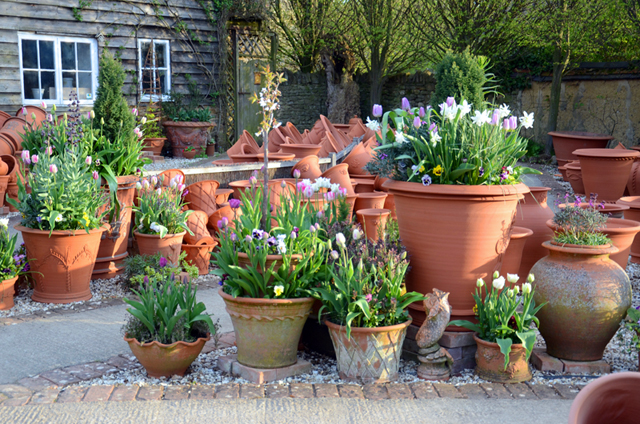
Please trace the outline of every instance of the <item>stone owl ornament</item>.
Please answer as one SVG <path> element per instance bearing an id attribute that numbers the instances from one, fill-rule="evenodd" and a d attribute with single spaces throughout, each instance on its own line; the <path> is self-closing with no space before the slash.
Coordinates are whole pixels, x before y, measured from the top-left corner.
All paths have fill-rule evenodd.
<path id="1" fill-rule="evenodd" d="M 450 377 L 450 367 L 453 362 L 453 359 L 446 349 L 439 346 L 437 342 L 442 336 L 450 319 L 451 307 L 448 301 L 449 293 L 441 291 L 434 288 L 432 293 L 426 295 L 426 298 L 423 302 L 427 316 L 420 328 L 416 336 L 416 342 L 419 348 L 418 358 L 421 363 L 418 368 L 417 373 L 420 378 L 428 380 L 448 380 Z"/>

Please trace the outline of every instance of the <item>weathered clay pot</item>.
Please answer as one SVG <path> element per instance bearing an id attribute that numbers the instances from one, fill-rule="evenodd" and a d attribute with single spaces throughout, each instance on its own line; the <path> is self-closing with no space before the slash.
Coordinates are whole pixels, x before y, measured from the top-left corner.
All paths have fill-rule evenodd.
<path id="1" fill-rule="evenodd" d="M 357 213 L 357 211 L 363 209 L 383 209 L 387 195 L 386 193 L 382 192 L 373 192 L 371 193 L 360 193 L 355 201 L 354 209 Z"/>
<path id="2" fill-rule="evenodd" d="M 134 355 L 146 370 L 149 377 L 170 377 L 174 375 L 184 376 L 186 371 L 202 350 L 205 344 L 210 338 L 210 333 L 205 337 L 201 337 L 191 343 L 180 341 L 167 345 L 154 341 L 141 344 L 137 339 L 129 338 L 125 335 L 124 340 L 128 343 L 131 350 Z"/>
<path id="3" fill-rule="evenodd" d="M 411 269 L 407 276 L 407 290 L 428 293 L 434 288 L 449 292 L 449 301 L 452 307 L 451 319 L 474 319 L 473 308 L 475 303 L 470 293 L 474 292 L 477 278 L 486 279 L 501 266 L 504 253 L 508 245 L 518 202 L 530 189 L 522 184 L 503 186 L 478 186 L 436 185 L 424 186 L 420 183 L 404 182 L 389 180 L 383 184 L 395 198 L 396 208 L 400 237 L 411 259 Z M 410 305 L 410 313 L 418 326 L 425 318 L 423 306 L 417 303 Z M 467 331 L 456 327 L 449 329 L 455 331 Z M 429 219 L 430 225 L 425 225 L 425 219 Z"/>
<path id="4" fill-rule="evenodd" d="M 363 167 L 373 159 L 369 154 L 365 148 L 362 143 L 358 143 L 346 157 L 344 158 L 343 163 L 347 163 L 349 166 L 349 172 L 354 175 L 367 174 L 367 172 Z"/>
<path id="5" fill-rule="evenodd" d="M 225 189 L 217 188 L 215 192 L 215 198 L 216 204 L 219 208 L 222 204 L 228 202 L 229 196 L 233 193 L 233 189 Z"/>
<path id="6" fill-rule="evenodd" d="M 627 184 L 627 191 L 630 196 L 640 195 L 640 158 L 636 158 L 632 166 L 631 170 Z"/>
<path id="7" fill-rule="evenodd" d="M 25 127 L 31 127 L 30 123 L 25 120 L 22 116 L 16 116 L 8 119 L 4 124 L 1 130 L 4 135 L 12 141 L 13 145 L 14 151 L 22 150 L 22 135 L 26 133 Z"/>
<path id="8" fill-rule="evenodd" d="M 210 131 L 216 124 L 208 122 L 184 122 L 164 121 L 163 125 L 165 129 L 172 146 L 174 157 L 183 157 L 182 154 L 185 148 L 192 146 L 198 154 L 204 151 L 210 138 Z"/>
<path id="9" fill-rule="evenodd" d="M 374 191 L 375 181 L 366 179 L 355 178 L 350 181 L 358 183 L 357 184 L 354 188 L 355 192 L 360 194 L 365 193 L 373 193 Z"/>
<path id="10" fill-rule="evenodd" d="M 101 236 L 105 228 L 90 230 L 88 234 L 85 230 L 67 231 L 47 231 L 32 229 L 17 225 L 14 229 L 21 231 L 29 260 L 30 268 L 35 285 L 32 297 L 33 301 L 48 303 L 68 303 L 87 300 L 92 297 L 90 290 L 90 282 L 98 251 Z"/>
<path id="11" fill-rule="evenodd" d="M 208 231 L 207 226 L 209 219 L 209 215 L 205 212 L 201 210 L 194 210 L 189 216 L 186 223 L 189 228 L 193 233 L 193 236 L 187 232 L 184 236 L 184 244 L 195 245 L 200 240 L 205 237 L 210 238 L 211 236 L 210 232 Z"/>
<path id="12" fill-rule="evenodd" d="M 312 155 L 317 156 L 321 148 L 320 146 L 309 144 L 282 144 L 280 147 L 280 151 L 283 153 L 294 154 L 296 158 L 304 159 L 305 158 Z"/>
<path id="13" fill-rule="evenodd" d="M 623 196 L 630 174 L 632 166 L 636 157 L 640 156 L 640 152 L 632 150 L 610 149 L 579 149 L 572 152 L 580 158 L 585 194 L 589 195 L 593 193 L 597 194 L 599 201 L 615 202 Z M 571 169 L 569 165 L 567 169 Z"/>
<path id="14" fill-rule="evenodd" d="M 363 229 L 367 238 L 374 242 L 378 241 L 381 236 L 384 238 L 385 229 L 387 220 L 390 214 L 390 211 L 386 209 L 363 209 L 356 211 L 357 220 Z"/>
<path id="15" fill-rule="evenodd" d="M 160 234 L 143 234 L 137 231 L 134 231 L 134 235 L 137 241 L 140 254 L 152 256 L 158 253 L 165 257 L 172 266 L 177 266 L 178 264 L 183 238 L 187 231 L 175 234 L 167 234 L 164 238 L 160 238 Z"/>
<path id="16" fill-rule="evenodd" d="M 165 137 L 159 138 L 150 138 L 146 137 L 143 142 L 144 146 L 143 151 L 149 151 L 156 155 L 160 155 L 164 146 L 166 139 Z"/>
<path id="17" fill-rule="evenodd" d="M 5 155 L 13 155 L 15 150 L 14 145 L 11 139 L 3 134 L 2 130 L 0 130 L 0 154 Z"/>
<path id="18" fill-rule="evenodd" d="M 629 219 L 635 221 L 640 222 L 640 196 L 627 196 L 629 197 L 624 197 L 618 200 L 616 204 L 629 207 L 629 209 L 624 211 L 624 215 L 625 219 Z M 640 263 L 640 237 L 636 237 L 632 243 L 630 252 L 631 256 L 630 261 L 633 263 Z"/>
<path id="19" fill-rule="evenodd" d="M 603 376 L 593 380 L 580 391 L 573 402 L 569 414 L 568 424 L 636 424 L 640 415 L 640 402 L 638 402 L 638 387 L 640 387 L 640 373 L 634 372 L 622 372 Z"/>
<path id="20" fill-rule="evenodd" d="M 215 155 L 215 144 L 207 144 L 205 154 L 210 157 Z"/>
<path id="21" fill-rule="evenodd" d="M 221 287 L 218 292 L 224 301 L 234 327 L 238 355 L 237 359 L 241 364 L 257 368 L 265 368 L 269 369 L 289 366 L 297 363 L 297 350 L 302 330 L 313 305 L 314 298 L 284 299 L 244 298 L 240 297 L 235 298 L 225 293 Z"/>
<path id="22" fill-rule="evenodd" d="M 329 178 L 332 184 L 338 183 L 342 187 L 347 190 L 347 194 L 353 195 L 355 192 L 351 184 L 351 180 L 348 173 L 348 165 L 343 163 L 334 166 L 325 171 L 321 176 L 325 178 Z"/>
<path id="23" fill-rule="evenodd" d="M 18 163 L 16 157 L 11 155 L 0 155 L 0 158 L 7 164 L 9 168 L 7 174 L 10 177 L 8 183 L 16 183 L 17 179 Z"/>
<path id="24" fill-rule="evenodd" d="M 186 159 L 194 159 L 197 153 L 197 151 L 195 150 L 183 150 L 182 153 L 182 157 Z"/>
<path id="25" fill-rule="evenodd" d="M 205 181 L 200 181 L 187 186 L 188 192 L 184 197 L 184 201 L 187 203 L 187 207 L 192 210 L 199 210 L 205 212 L 209 216 L 217 210 L 216 197 L 216 191 L 221 183 L 215 180 L 203 180 Z"/>
<path id="26" fill-rule="evenodd" d="M 302 159 L 293 167 L 292 171 L 292 175 L 295 170 L 300 171 L 300 179 L 309 179 L 313 181 L 322 175 L 319 165 L 319 157 L 314 155 L 310 155 Z"/>
<path id="27" fill-rule="evenodd" d="M 372 328 L 352 327 L 350 337 L 347 338 L 346 327 L 325 320 L 336 354 L 337 366 L 340 378 L 349 381 L 355 381 L 363 383 L 382 383 L 396 380 L 404 341 L 407 329 L 413 320 L 410 319 L 404 323 L 391 326 Z"/>
<path id="28" fill-rule="evenodd" d="M 564 166 L 566 172 L 567 180 L 571 185 L 573 192 L 577 195 L 585 196 L 585 189 L 583 181 L 582 171 L 581 166 L 579 161 L 573 161 Z"/>
<path id="29" fill-rule="evenodd" d="M 560 245 L 553 242 L 546 242 L 542 245 L 549 250 L 549 255 L 537 262 L 531 271 L 535 276 L 535 293 L 534 297 L 536 304 L 548 303 L 536 314 L 540 321 L 539 330 L 546 342 L 548 354 L 558 358 L 576 361 L 592 361 L 601 359 L 605 348 L 618 329 L 619 325 L 631 303 L 632 292 L 628 276 L 620 266 L 609 258 L 610 254 L 618 252 L 617 248 L 611 245 L 597 246 Z"/>
<path id="30" fill-rule="evenodd" d="M 14 305 L 14 285 L 18 279 L 17 275 L 16 277 L 6 280 L 0 281 L 0 310 L 7 310 L 11 309 Z"/>
<path id="31" fill-rule="evenodd" d="M 235 227 L 234 221 L 237 213 L 241 213 L 241 209 L 239 208 L 234 211 L 229 205 L 228 203 L 224 204 L 211 215 L 208 220 L 208 228 L 211 228 L 213 231 L 212 235 L 217 235 L 219 231 L 218 222 L 222 220 L 223 217 L 226 217 L 231 227 Z"/>
<path id="32" fill-rule="evenodd" d="M 475 373 L 482 379 L 497 383 L 518 383 L 530 380 L 532 376 L 528 363 L 526 350 L 522 344 L 512 344 L 509 356 L 509 363 L 505 372 L 504 367 L 505 355 L 501 352 L 498 344 L 480 339 L 474 333 L 474 339 L 477 344 L 477 350 L 475 355 L 476 363 Z"/>
<path id="33" fill-rule="evenodd" d="M 606 148 L 609 141 L 615 137 L 593 133 L 583 132 L 557 131 L 547 133 L 552 136 L 553 144 L 556 157 L 560 166 L 565 165 L 567 161 L 579 159 L 573 152 L 578 149 L 589 148 Z"/>
<path id="34" fill-rule="evenodd" d="M 514 225 L 509 244 L 505 253 L 501 269 L 501 275 L 512 274 L 517 274 L 522 278 L 518 283 L 521 284 L 527 276 L 518 274 L 520 268 L 524 248 L 528 238 L 533 235 L 533 231 L 531 229 L 515 226 Z"/>
<path id="35" fill-rule="evenodd" d="M 547 203 L 547 193 L 552 189 L 545 187 L 529 187 L 530 192 L 526 193 L 516 209 L 516 218 L 514 222 L 515 226 L 531 229 L 534 234 L 526 239 L 525 246 L 523 251 L 519 271 L 516 273 L 523 278 L 527 277 L 532 266 L 540 259 L 549 253 L 542 245 L 543 242 L 551 240 L 553 236 L 553 232 L 546 224 L 547 220 L 554 218 L 554 213 L 549 207 Z"/>
<path id="36" fill-rule="evenodd" d="M 209 268 L 211 257 L 211 253 L 218 243 L 212 237 L 207 237 L 202 239 L 193 245 L 183 244 L 182 247 L 182 251 L 186 252 L 185 260 L 189 263 L 197 267 L 200 275 L 207 275 L 209 272 Z"/>

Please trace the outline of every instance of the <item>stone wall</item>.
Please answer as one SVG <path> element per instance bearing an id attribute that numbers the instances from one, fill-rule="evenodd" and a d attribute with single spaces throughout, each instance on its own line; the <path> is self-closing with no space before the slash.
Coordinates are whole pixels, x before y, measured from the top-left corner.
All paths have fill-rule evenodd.
<path id="1" fill-rule="evenodd" d="M 285 78 L 288 80 L 280 86 L 281 95 L 281 108 L 277 115 L 279 120 L 283 123 L 292 122 L 298 129 L 301 133 L 305 129 L 310 129 L 321 114 L 326 115 L 327 108 L 326 104 L 327 94 L 327 87 L 325 73 L 304 74 L 285 71 Z"/>

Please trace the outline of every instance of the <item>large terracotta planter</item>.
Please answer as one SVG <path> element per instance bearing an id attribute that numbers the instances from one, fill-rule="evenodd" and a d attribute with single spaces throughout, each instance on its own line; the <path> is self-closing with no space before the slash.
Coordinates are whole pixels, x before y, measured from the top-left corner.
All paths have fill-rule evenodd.
<path id="1" fill-rule="evenodd" d="M 407 290 L 429 294 L 434 287 L 450 293 L 449 300 L 452 307 L 451 318 L 473 320 L 475 316 L 473 309 L 475 302 L 470 294 L 474 292 L 477 278 L 487 279 L 495 270 L 499 270 L 509 241 L 518 202 L 530 189 L 522 184 L 503 186 L 424 185 L 417 183 L 388 180 L 383 185 L 394 195 L 400 238 L 407 249 L 411 260 L 411 269 L 407 276 Z M 425 317 L 423 306 L 418 303 L 410 305 L 410 312 L 417 325 L 421 325 Z M 452 331 L 468 331 L 455 326 Z"/>
<path id="2" fill-rule="evenodd" d="M 208 237 L 199 241 L 193 245 L 183 244 L 182 247 L 182 251 L 186 252 L 185 260 L 198 268 L 199 275 L 207 275 L 209 272 L 209 268 L 211 257 L 211 253 L 218 243 L 210 237 Z"/>
<path id="3" fill-rule="evenodd" d="M 196 154 L 203 153 L 210 138 L 210 131 L 216 124 L 208 122 L 182 122 L 166 121 L 162 122 L 171 143 L 174 157 L 183 157 L 183 152 L 185 148 L 192 146 L 196 150 Z"/>
<path id="4" fill-rule="evenodd" d="M 191 343 L 180 341 L 168 345 L 153 341 L 142 344 L 137 340 L 133 338 L 129 338 L 125 335 L 124 340 L 128 343 L 131 350 L 134 355 L 146 370 L 149 377 L 170 377 L 174 375 L 184 376 L 185 372 L 201 352 L 205 344 L 210 338 L 210 333 L 205 337 L 201 337 Z"/>
<path id="5" fill-rule="evenodd" d="M 635 221 L 640 222 L 640 196 L 627 196 L 629 197 L 624 197 L 618 200 L 616 204 L 629 207 L 629 209 L 624 211 L 624 215 L 625 219 L 629 219 Z M 640 264 L 640 237 L 635 237 L 633 242 L 631 246 L 630 253 L 631 255 L 630 262 Z"/>
<path id="6" fill-rule="evenodd" d="M 313 181 L 322 175 L 319 165 L 319 156 L 312 155 L 304 158 L 299 161 L 292 169 L 292 175 L 295 170 L 299 170 L 301 179 L 309 179 Z"/>
<path id="7" fill-rule="evenodd" d="M 476 363 L 475 373 L 481 378 L 492 382 L 501 383 L 518 383 L 530 380 L 532 376 L 528 363 L 526 350 L 522 344 L 512 344 L 509 356 L 509 363 L 505 371 L 504 368 L 505 355 L 501 352 L 498 344 L 480 339 L 474 333 L 474 339 L 477 344 L 477 350 L 475 355 Z"/>
<path id="8" fill-rule="evenodd" d="M 6 280 L 0 281 L 0 310 L 7 310 L 11 309 L 14 305 L 14 286 L 18 279 L 17 275 L 16 277 Z"/>
<path id="9" fill-rule="evenodd" d="M 580 391 L 573 402 L 569 414 L 568 424 L 636 424 L 640 415 L 640 403 L 638 397 L 638 387 L 640 387 L 640 373 L 634 372 L 622 372 L 603 376 L 593 380 Z"/>
<path id="10" fill-rule="evenodd" d="M 381 192 L 373 192 L 371 193 L 360 193 L 355 201 L 354 211 L 358 212 L 356 211 L 363 209 L 384 209 L 385 201 L 387 197 L 387 193 Z"/>
<path id="11" fill-rule="evenodd" d="M 517 274 L 525 279 L 531 268 L 538 260 L 547 255 L 548 251 L 542 246 L 543 242 L 551 240 L 553 236 L 553 232 L 546 224 L 547 220 L 554 218 L 554 213 L 549 207 L 547 201 L 547 193 L 552 189 L 545 187 L 529 187 L 530 192 L 526 193 L 516 209 L 516 218 L 514 222 L 516 226 L 530 229 L 533 231 L 533 235 L 526 239 L 519 270 Z"/>
<path id="12" fill-rule="evenodd" d="M 400 358 L 407 329 L 412 322 L 410 318 L 407 322 L 391 326 L 372 328 L 352 327 L 350 337 L 347 338 L 346 327 L 325 320 L 336 354 L 337 366 L 340 378 L 349 381 L 355 381 L 365 383 L 381 383 L 393 381 L 397 378 Z"/>
<path id="13" fill-rule="evenodd" d="M 221 287 L 218 292 L 223 299 L 233 324 L 238 352 L 237 359 L 241 364 L 256 368 L 265 368 L 269 369 L 289 366 L 297 363 L 297 351 L 301 333 L 314 302 L 314 298 L 284 299 L 273 299 L 235 298 L 225 293 Z"/>
<path id="14" fill-rule="evenodd" d="M 282 144 L 280 147 L 280 151 L 283 153 L 294 154 L 296 158 L 302 159 L 312 155 L 317 156 L 321 148 L 320 146 L 309 144 Z"/>
<path id="15" fill-rule="evenodd" d="M 633 196 L 640 195 L 640 158 L 636 158 L 632 166 L 631 171 L 627 184 L 627 191 L 629 195 Z"/>
<path id="16" fill-rule="evenodd" d="M 97 256 L 101 236 L 105 228 L 90 230 L 88 234 L 85 230 L 67 231 L 53 231 L 50 237 L 50 232 L 28 228 L 18 225 L 14 229 L 21 231 L 29 260 L 31 276 L 35 282 L 34 291 L 32 297 L 34 301 L 46 303 L 69 303 L 91 299 L 90 285 L 91 277 Z"/>
<path id="17" fill-rule="evenodd" d="M 209 216 L 217 210 L 216 197 L 216 191 L 221 184 L 215 180 L 203 180 L 205 181 L 200 181 L 187 186 L 188 192 L 184 197 L 184 200 L 190 210 L 197 210 L 204 211 Z"/>
<path id="18" fill-rule="evenodd" d="M 579 161 L 573 161 L 564 166 L 566 172 L 567 180 L 571 185 L 573 192 L 577 195 L 584 196 L 586 192 L 584 186 L 581 166 Z"/>
<path id="19" fill-rule="evenodd" d="M 526 278 L 528 274 L 519 275 L 519 271 L 522 259 L 524 248 L 528 238 L 533 235 L 533 231 L 531 229 L 515 226 L 514 225 L 509 244 L 505 253 L 501 269 L 501 275 L 512 274 L 518 274 L 521 278 L 519 285 Z"/>
<path id="20" fill-rule="evenodd" d="M 158 253 L 165 257 L 172 266 L 177 266 L 179 261 L 179 257 L 181 249 L 183 238 L 187 231 L 175 234 L 167 234 L 164 238 L 160 238 L 160 234 L 143 234 L 137 231 L 134 231 L 134 235 L 137 241 L 140 254 L 152 256 Z"/>
<path id="21" fill-rule="evenodd" d="M 347 194 L 351 195 L 355 194 L 348 172 L 348 164 L 339 164 L 330 168 L 320 175 L 325 178 L 329 178 L 332 184 L 338 183 L 342 188 L 347 189 Z"/>
<path id="22" fill-rule="evenodd" d="M 121 177 L 117 177 L 118 187 L 116 196 L 120 205 L 120 218 L 110 226 L 102 235 L 92 278 L 111 278 L 124 272 L 124 261 L 128 254 L 128 242 L 132 218 L 132 207 L 134 199 L 135 185 L 139 178 L 135 176 L 125 176 Z"/>
<path id="23" fill-rule="evenodd" d="M 374 180 L 355 178 L 354 178 L 350 180 L 358 184 L 354 187 L 355 194 L 356 193 L 360 193 L 358 194 L 367 193 L 372 193 L 374 192 L 375 182 Z"/>
<path id="24" fill-rule="evenodd" d="M 386 209 L 363 209 L 356 211 L 356 219 L 363 229 L 367 238 L 376 243 L 381 237 L 384 238 L 387 220 L 390 214 L 390 211 Z"/>
<path id="25" fill-rule="evenodd" d="M 142 151 L 147 151 L 151 152 L 155 155 L 161 155 L 166 139 L 166 138 L 162 137 L 156 138 L 152 138 L 147 137 L 143 141 L 144 146 Z"/>
<path id="26" fill-rule="evenodd" d="M 599 134 L 583 132 L 557 131 L 548 133 L 552 138 L 555 154 L 560 166 L 564 165 L 570 160 L 576 160 L 579 158 L 572 153 L 577 149 L 590 148 L 606 148 L 609 141 L 615 137 Z"/>
<path id="27" fill-rule="evenodd" d="M 625 190 L 635 158 L 640 156 L 640 152 L 632 150 L 610 149 L 580 149 L 573 152 L 580 158 L 585 194 L 589 195 L 592 193 L 597 194 L 599 201 L 615 202 L 624 195 Z"/>
<path id="28" fill-rule="evenodd" d="M 612 245 L 596 246 L 561 245 L 551 242 L 544 242 L 544 247 L 549 250 L 549 255 L 537 262 L 531 271 L 535 276 L 535 304 L 548 303 L 536 314 L 540 321 L 539 331 L 547 343 L 547 354 L 558 358 L 576 361 L 592 361 L 601 359 L 605 348 L 618 329 L 620 324 L 631 304 L 631 286 L 628 276 L 618 264 L 610 259 L 609 255 L 619 250 Z"/>

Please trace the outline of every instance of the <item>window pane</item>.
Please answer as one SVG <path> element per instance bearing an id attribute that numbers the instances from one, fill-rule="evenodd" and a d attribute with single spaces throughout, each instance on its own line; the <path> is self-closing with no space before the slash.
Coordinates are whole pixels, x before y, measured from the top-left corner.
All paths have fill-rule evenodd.
<path id="1" fill-rule="evenodd" d="M 87 43 L 77 43 L 77 58 L 78 70 L 85 70 L 92 71 L 91 50 L 91 45 Z"/>
<path id="2" fill-rule="evenodd" d="M 143 94 L 151 94 L 152 90 L 151 89 L 152 86 L 153 72 L 152 70 L 143 70 L 142 75 L 142 88 Z"/>
<path id="3" fill-rule="evenodd" d="M 63 99 L 67 100 L 69 98 L 71 90 L 73 90 L 77 92 L 76 87 L 77 87 L 76 82 L 76 72 L 62 72 L 63 90 Z"/>
<path id="4" fill-rule="evenodd" d="M 40 58 L 40 69 L 54 69 L 54 45 L 53 41 L 47 41 L 39 40 Z"/>
<path id="5" fill-rule="evenodd" d="M 29 68 L 36 69 L 38 68 L 37 51 L 37 40 L 22 40 L 22 64 L 23 68 Z"/>
<path id="6" fill-rule="evenodd" d="M 156 43 L 155 46 L 156 63 L 156 67 L 161 68 L 167 67 L 166 66 L 165 49 L 166 45 L 163 43 Z"/>
<path id="7" fill-rule="evenodd" d="M 62 69 L 69 70 L 75 70 L 76 68 L 75 47 L 75 43 L 61 42 L 61 55 Z"/>
<path id="8" fill-rule="evenodd" d="M 168 76 L 166 71 L 157 71 L 159 78 L 161 89 L 161 93 L 165 95 L 168 94 L 169 90 L 168 84 L 167 82 Z"/>
<path id="9" fill-rule="evenodd" d="M 25 99 L 40 99 L 39 87 L 38 78 L 38 71 L 24 71 L 23 74 L 24 87 L 23 87 Z"/>
<path id="10" fill-rule="evenodd" d="M 151 55 L 149 55 L 150 49 L 150 43 L 148 42 L 142 42 L 141 45 L 141 63 L 143 66 L 143 68 L 153 67 L 153 59 Z"/>
<path id="11" fill-rule="evenodd" d="M 92 74 L 89 72 L 78 72 L 78 96 L 79 100 L 93 100 L 92 85 Z"/>
<path id="12" fill-rule="evenodd" d="M 56 99 L 55 84 L 55 72 L 41 72 L 41 76 L 42 98 L 45 99 Z"/>

